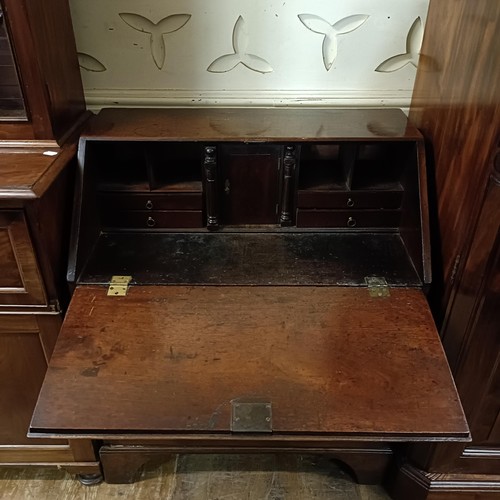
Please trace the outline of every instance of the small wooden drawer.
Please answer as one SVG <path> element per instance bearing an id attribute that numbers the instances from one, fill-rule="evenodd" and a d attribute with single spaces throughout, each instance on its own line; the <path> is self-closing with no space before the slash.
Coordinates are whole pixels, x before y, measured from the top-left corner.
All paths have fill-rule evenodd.
<path id="1" fill-rule="evenodd" d="M 176 193 L 153 193 L 149 194 L 111 193 L 99 193 L 99 203 L 102 211 L 113 210 L 113 211 L 124 210 L 201 210 L 203 205 L 202 192 Z"/>
<path id="2" fill-rule="evenodd" d="M 347 228 L 355 229 L 356 228 L 369 228 L 380 227 L 384 228 L 399 227 L 400 221 L 400 210 L 360 210 L 356 211 L 352 210 L 309 210 L 297 209 L 297 227 L 324 227 Z"/>
<path id="3" fill-rule="evenodd" d="M 298 195 L 297 204 L 298 208 L 314 208 L 318 209 L 327 208 L 373 209 L 398 209 L 401 205 L 403 191 L 399 190 L 391 191 L 338 191 L 316 190 L 299 190 Z"/>
<path id="4" fill-rule="evenodd" d="M 184 228 L 198 228 L 203 227 L 203 212 L 200 210 L 191 210 L 135 211 L 111 211 L 105 211 L 102 215 L 102 221 L 103 225 L 108 227 L 138 229 Z"/>

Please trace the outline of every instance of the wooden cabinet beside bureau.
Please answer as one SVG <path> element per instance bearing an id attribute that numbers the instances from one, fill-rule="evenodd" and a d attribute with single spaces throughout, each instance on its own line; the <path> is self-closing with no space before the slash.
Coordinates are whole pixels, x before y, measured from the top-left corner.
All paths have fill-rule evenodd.
<path id="1" fill-rule="evenodd" d="M 27 438 L 28 427 L 49 360 L 61 326 L 64 306 L 68 300 L 67 288 L 64 283 L 64 272 L 67 255 L 68 231 L 71 207 L 69 197 L 75 169 L 71 168 L 77 148 L 73 145 L 62 148 L 53 148 L 54 157 L 44 155 L 45 149 L 32 147 L 0 148 L 0 397 L 2 404 L 0 415 L 0 464 L 34 464 L 63 466 L 77 473 L 86 474 L 100 473 L 90 442 L 71 443 L 66 440 L 40 440 Z"/>
<path id="2" fill-rule="evenodd" d="M 0 0 L 0 402 L 0 465 L 33 464 L 61 466 L 82 474 L 100 474 L 99 466 L 91 441 L 39 440 L 27 438 L 29 423 L 55 342 L 57 338 L 68 296 L 65 274 L 76 148 L 74 137 L 79 126 L 87 118 L 68 6 L 66 0 L 50 0 L 39 2 Z"/>
<path id="3" fill-rule="evenodd" d="M 500 48 L 497 35 L 500 29 L 500 3 L 496 0 L 483 0 L 472 3 L 466 0 L 431 0 L 422 53 L 426 61 L 433 61 L 433 72 L 423 65 L 418 70 L 410 116 L 422 132 L 428 144 L 430 169 L 436 218 L 434 226 L 436 285 L 433 301 L 436 318 L 442 321 L 441 333 L 443 342 L 471 430 L 472 442 L 464 446 L 451 445 L 415 446 L 406 451 L 406 460 L 394 480 L 392 491 L 394 497 L 403 500 L 487 500 L 500 498 L 500 184 Z"/>

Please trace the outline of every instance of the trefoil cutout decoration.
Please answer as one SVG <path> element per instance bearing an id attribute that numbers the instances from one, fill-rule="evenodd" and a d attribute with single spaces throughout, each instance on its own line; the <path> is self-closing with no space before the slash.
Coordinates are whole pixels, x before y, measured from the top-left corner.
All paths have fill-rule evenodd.
<path id="1" fill-rule="evenodd" d="M 87 71 L 96 72 L 103 72 L 107 69 L 99 60 L 92 56 L 86 53 L 78 52 L 77 54 L 78 58 L 79 66 L 83 69 Z"/>
<path id="2" fill-rule="evenodd" d="M 310 30 L 324 36 L 322 48 L 323 60 L 326 70 L 329 71 L 333 64 L 337 56 L 338 49 L 337 36 L 346 34 L 358 28 L 368 19 L 369 15 L 354 15 L 343 18 L 332 25 L 324 19 L 316 15 L 310 14 L 300 14 L 298 16 L 301 22 Z"/>
<path id="3" fill-rule="evenodd" d="M 150 35 L 150 47 L 152 56 L 155 64 L 160 71 L 163 68 L 166 56 L 166 49 L 164 35 L 172 33 L 182 28 L 189 20 L 192 15 L 186 14 L 174 14 L 161 19 L 158 23 L 154 23 L 150 20 L 138 14 L 130 13 L 119 13 L 119 15 L 124 22 L 131 27 L 136 30 Z"/>
<path id="4" fill-rule="evenodd" d="M 228 72 L 235 68 L 237 65 L 241 64 L 253 71 L 265 74 L 274 70 L 266 60 L 254 54 L 247 52 L 249 37 L 245 27 L 245 22 L 242 16 L 239 16 L 236 22 L 233 30 L 232 43 L 234 52 L 230 54 L 225 54 L 213 61 L 207 69 L 208 72 L 219 73 Z"/>
<path id="5" fill-rule="evenodd" d="M 423 38 L 423 25 L 420 17 L 418 17 L 413 23 L 408 33 L 406 41 L 406 52 L 402 54 L 399 54 L 388 59 L 381 63 L 375 70 L 378 72 L 393 72 L 401 69 L 408 64 L 412 65 L 416 68 L 418 64 L 420 51 Z"/>

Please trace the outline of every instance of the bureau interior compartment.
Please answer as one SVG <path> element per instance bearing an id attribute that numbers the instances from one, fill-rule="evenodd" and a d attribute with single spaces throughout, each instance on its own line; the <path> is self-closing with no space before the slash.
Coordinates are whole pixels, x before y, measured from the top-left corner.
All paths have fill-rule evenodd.
<path id="1" fill-rule="evenodd" d="M 349 143 L 338 144 L 340 143 L 326 144 L 305 144 L 300 147 L 300 167 L 299 190 L 348 190 L 350 183 L 350 177 L 351 171 L 350 158 L 347 153 L 350 152 Z"/>
<path id="2" fill-rule="evenodd" d="M 87 144 L 85 167 L 90 171 L 87 178 L 92 179 L 95 185 L 92 189 L 96 198 L 98 209 L 96 214 L 103 228 L 132 229 L 199 228 L 203 227 L 203 194 L 201 145 L 194 143 L 181 143 L 158 141 L 94 141 Z"/>
<path id="3" fill-rule="evenodd" d="M 202 162 L 201 145 L 194 143 L 181 143 L 138 141 L 94 141 L 87 146 L 93 150 L 88 152 L 92 157 L 93 161 L 89 168 L 95 168 L 97 177 L 98 190 L 105 192 L 126 191 L 149 192 L 202 193 Z"/>
<path id="4" fill-rule="evenodd" d="M 399 191 L 403 190 L 403 181 L 408 168 L 414 169 L 415 165 L 416 153 L 415 144 L 410 142 L 382 142 L 362 143 L 357 146 L 356 157 L 353 170 L 351 189 L 356 190 Z"/>
<path id="5" fill-rule="evenodd" d="M 365 229 L 370 228 L 400 228 L 405 218 L 404 210 L 411 206 L 416 207 L 419 201 L 413 198 L 411 185 L 418 182 L 418 151 L 414 141 L 340 141 L 331 145 L 326 143 L 308 144 L 301 147 L 297 196 L 296 225 L 301 227 Z"/>
<path id="6" fill-rule="evenodd" d="M 401 201 L 409 171 L 417 171 L 417 151 L 414 143 L 409 141 L 402 142 L 394 141 L 367 142 L 362 141 L 346 142 L 334 144 L 309 144 L 301 146 L 300 157 L 300 169 L 298 187 L 298 208 L 312 208 L 314 197 L 318 199 L 319 208 L 325 204 L 327 193 L 330 193 L 331 204 L 335 204 L 344 192 L 358 198 L 364 193 L 365 200 L 372 199 L 372 208 L 377 208 L 379 203 L 383 205 L 379 208 L 386 208 L 383 201 L 386 196 L 393 209 L 395 200 Z M 376 192 L 380 193 L 378 197 L 373 196 Z"/>
<path id="7" fill-rule="evenodd" d="M 353 275 L 349 269 L 359 268 L 366 259 L 384 263 L 387 255 L 399 255 L 395 267 L 403 278 L 392 280 L 389 265 L 374 266 L 393 283 L 426 283 L 430 280 L 427 243 L 421 244 L 425 223 L 420 207 L 425 195 L 420 185 L 423 166 L 419 161 L 419 142 L 412 137 L 385 138 L 381 140 L 362 138 L 306 141 L 280 136 L 280 140 L 254 144 L 226 137 L 224 141 L 162 138 L 83 138 L 80 147 L 80 161 L 84 182 L 74 211 L 81 232 L 71 255 L 68 277 L 70 281 L 103 282 L 107 279 L 99 262 L 106 262 L 113 274 L 128 274 L 127 269 L 138 271 L 137 263 L 147 260 L 149 273 L 139 272 L 146 283 L 183 283 L 177 273 L 162 273 L 165 265 L 174 262 L 198 283 L 243 284 L 244 269 L 249 283 L 257 268 L 268 269 L 268 282 L 281 284 L 306 283 L 362 283 L 366 274 Z M 300 258 L 289 252 L 292 240 L 303 250 Z M 270 256 L 271 264 L 260 258 L 262 244 Z M 163 232 L 177 232 L 180 245 Z M 289 215 L 288 224 L 279 224 L 284 212 Z M 283 270 L 302 267 L 296 276 Z M 216 227 L 208 227 L 208 219 L 217 219 Z M 213 162 L 213 170 L 207 174 L 206 163 Z M 331 273 L 316 272 L 322 264 Z M 161 233 L 155 240 L 145 233 Z M 151 246 L 138 251 L 145 241 Z M 210 237 L 206 232 L 216 232 L 218 237 Z M 255 282 L 265 283 L 264 275 Z M 214 268 L 220 271 L 213 279 Z M 328 233 L 320 237 L 316 231 Z"/>
<path id="8" fill-rule="evenodd" d="M 402 287 L 421 287 L 421 281 L 401 238 L 397 233 L 337 233 L 291 232 L 276 233 L 242 232 L 205 233 L 197 232 L 183 233 L 175 232 L 161 233 L 107 232 L 101 234 L 78 280 L 80 284 L 107 284 L 111 275 L 131 275 L 133 284 L 162 285 L 179 285 L 183 284 L 228 286 L 366 286 L 365 276 L 383 276 L 389 286 Z"/>

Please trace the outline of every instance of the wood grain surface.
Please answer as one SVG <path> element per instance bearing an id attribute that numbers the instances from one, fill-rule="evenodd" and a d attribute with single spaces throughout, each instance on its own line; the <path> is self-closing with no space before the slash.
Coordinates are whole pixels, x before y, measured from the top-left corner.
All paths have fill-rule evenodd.
<path id="1" fill-rule="evenodd" d="M 32 423 L 32 431 L 51 434 L 100 435 L 131 432 L 154 433 L 179 432 L 225 434 L 229 432 L 231 401 L 258 398 L 271 402 L 273 407 L 273 434 L 314 434 L 412 440 L 467 437 L 468 431 L 439 340 L 423 295 L 418 289 L 392 289 L 389 298 L 371 298 L 366 288 L 330 287 L 241 287 L 132 286 L 126 297 L 107 297 L 105 287 L 83 286 L 76 289 L 45 380 Z"/>
<path id="2" fill-rule="evenodd" d="M 498 41 L 500 3 L 496 0 L 438 0 L 431 2 L 420 64 L 416 79 L 410 114 L 410 118 L 422 132 L 428 143 L 428 162 L 430 166 L 430 186 L 438 216 L 433 241 L 437 301 L 443 315 L 455 282 L 459 279 L 465 265 L 465 255 L 471 243 L 471 230 L 478 217 L 491 169 L 489 161 L 500 141 L 500 94 L 499 90 L 500 72 L 500 45 Z M 442 271 L 436 266 L 442 261 Z"/>
<path id="3" fill-rule="evenodd" d="M 400 110 L 392 109 L 377 110 L 371 109 L 330 110 L 312 109 L 267 109 L 263 108 L 249 109 L 204 109 L 105 109 L 92 121 L 84 136 L 101 140 L 120 139 L 178 141 L 244 141 L 257 142 L 309 140 L 315 141 L 353 139 L 420 139 L 421 135 Z"/>

